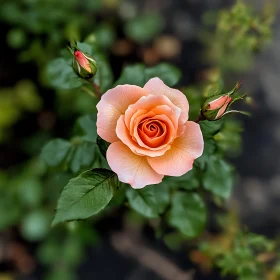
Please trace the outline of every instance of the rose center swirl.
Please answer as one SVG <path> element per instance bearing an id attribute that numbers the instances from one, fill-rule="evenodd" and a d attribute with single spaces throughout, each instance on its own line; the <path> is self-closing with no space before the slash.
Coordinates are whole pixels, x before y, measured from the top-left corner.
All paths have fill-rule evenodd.
<path id="1" fill-rule="evenodd" d="M 166 124 L 162 121 L 151 118 L 149 118 L 141 121 L 138 126 L 138 134 L 143 143 L 148 146 L 153 148 L 157 147 L 161 145 L 165 139 L 167 132 Z"/>

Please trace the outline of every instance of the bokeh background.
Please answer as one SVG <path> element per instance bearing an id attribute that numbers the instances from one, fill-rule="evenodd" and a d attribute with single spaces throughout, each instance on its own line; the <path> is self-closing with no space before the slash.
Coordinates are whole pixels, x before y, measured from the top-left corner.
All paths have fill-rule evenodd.
<path id="1" fill-rule="evenodd" d="M 273 11 L 276 15 L 272 33 L 272 40 L 246 62 L 248 55 L 236 56 L 227 66 L 222 61 L 208 59 L 207 52 L 215 42 L 211 42 L 211 34 L 215 32 L 215 22 L 218 11 L 229 7 L 237 1 L 213 0 L 102 0 L 70 0 L 66 1 L 42 0 L 2 0 L 0 12 L 1 31 L 0 36 L 1 51 L 0 72 L 0 279 L 48 279 L 117 279 L 133 280 L 152 279 L 168 279 L 171 270 L 177 279 L 220 279 L 219 273 L 215 269 L 206 274 L 191 262 L 187 250 L 171 251 L 162 240 L 156 238 L 150 226 L 146 226 L 138 231 L 124 226 L 122 213 L 117 213 L 109 219 L 98 221 L 94 229 L 90 227 L 82 230 L 75 224 L 70 224 L 67 228 L 57 229 L 55 233 L 50 233 L 49 225 L 53 214 L 50 202 L 55 202 L 61 188 L 70 176 L 59 174 L 50 178 L 44 175 L 44 168 L 38 159 L 43 144 L 52 137 L 66 137 L 70 135 L 74 121 L 80 115 L 92 111 L 89 97 L 78 92 L 68 91 L 55 92 L 47 81 L 46 67 L 49 60 L 59 56 L 61 49 L 66 48 L 68 41 L 73 39 L 82 40 L 92 32 L 107 54 L 115 80 L 119 76 L 124 65 L 141 61 L 150 66 L 162 61 L 172 62 L 182 70 L 180 85 L 198 84 L 206 69 L 219 66 L 226 68 L 228 85 L 232 85 L 239 80 L 243 82 L 243 90 L 253 98 L 251 109 L 252 118 L 240 117 L 244 125 L 242 151 L 232 158 L 240 177 L 227 207 L 239 217 L 240 223 L 252 231 L 276 239 L 280 232 L 280 54 L 280 6 L 275 0 Z M 265 1 L 247 0 L 257 12 L 262 13 Z M 217 230 L 210 220 L 209 229 L 213 231 Z M 140 218 L 127 216 L 128 221 Z"/>

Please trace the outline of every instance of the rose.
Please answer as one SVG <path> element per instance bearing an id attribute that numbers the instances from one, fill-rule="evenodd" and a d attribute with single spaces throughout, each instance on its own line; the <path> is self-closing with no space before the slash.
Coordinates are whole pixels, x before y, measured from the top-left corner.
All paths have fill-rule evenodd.
<path id="1" fill-rule="evenodd" d="M 120 181 L 130 184 L 134 188 L 142 188 L 150 184 L 156 184 L 161 182 L 164 175 L 175 176 L 180 176 L 192 169 L 193 161 L 202 154 L 204 144 L 200 126 L 196 123 L 188 120 L 189 105 L 185 95 L 178 90 L 170 88 L 163 83 L 159 78 L 153 78 L 147 82 L 144 88 L 132 85 L 121 85 L 107 91 L 102 97 L 100 101 L 97 105 L 98 112 L 97 117 L 97 132 L 101 138 L 111 143 L 107 151 L 107 157 L 108 163 L 112 170 L 117 174 Z"/>

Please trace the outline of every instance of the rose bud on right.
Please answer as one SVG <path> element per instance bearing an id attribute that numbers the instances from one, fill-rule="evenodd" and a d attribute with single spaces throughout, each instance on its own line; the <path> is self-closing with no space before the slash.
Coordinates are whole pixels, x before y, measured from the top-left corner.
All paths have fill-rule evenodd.
<path id="1" fill-rule="evenodd" d="M 206 100 L 202 106 L 201 114 L 206 118 L 204 119 L 211 120 L 217 120 L 221 118 L 224 114 L 229 106 L 232 100 L 232 98 L 227 94 L 221 94 L 223 95 L 219 95 L 211 97 Z"/>
<path id="2" fill-rule="evenodd" d="M 206 99 L 202 106 L 201 111 L 202 116 L 206 119 L 212 121 L 220 119 L 222 117 L 227 114 L 232 113 L 240 113 L 248 115 L 248 114 L 249 113 L 235 110 L 228 110 L 231 105 L 236 101 L 243 98 L 246 95 L 232 97 L 233 93 L 234 93 L 240 88 L 241 84 L 237 82 L 237 84 L 234 88 L 234 89 L 227 93 L 212 96 Z"/>

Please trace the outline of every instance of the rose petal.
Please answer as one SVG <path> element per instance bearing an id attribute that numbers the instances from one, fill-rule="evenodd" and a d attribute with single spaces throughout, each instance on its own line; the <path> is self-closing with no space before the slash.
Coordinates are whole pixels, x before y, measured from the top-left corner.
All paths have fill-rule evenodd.
<path id="1" fill-rule="evenodd" d="M 204 145 L 202 133 L 198 124 L 197 123 L 188 121 L 185 126 L 185 130 L 184 134 L 180 137 L 176 138 L 171 147 L 164 155 L 158 157 L 148 158 L 148 162 L 155 171 L 160 174 L 172 176 L 180 176 L 192 169 L 193 163 L 194 160 L 202 155 Z"/>
<path id="2" fill-rule="evenodd" d="M 138 86 L 130 85 L 121 85 L 107 91 L 102 97 L 100 101 L 97 105 L 98 112 L 97 117 L 97 132 L 100 137 L 109 142 L 119 141 L 116 133 L 116 128 L 117 122 L 120 116 L 125 113 L 129 105 L 133 104 L 139 100 L 143 96 L 147 96 L 147 91 Z"/>
<path id="3" fill-rule="evenodd" d="M 207 109 L 213 110 L 220 109 L 224 105 L 229 103 L 232 99 L 230 96 L 226 95 L 224 96 L 222 96 L 217 99 L 210 102 Z"/>
<path id="4" fill-rule="evenodd" d="M 182 110 L 182 112 L 180 118 L 183 123 L 185 123 L 188 119 L 189 105 L 188 101 L 186 97 L 183 93 L 176 89 L 171 88 L 167 86 L 163 83 L 163 81 L 158 78 L 152 78 L 145 84 L 144 89 L 145 89 L 150 93 L 148 94 L 159 95 L 164 95 L 168 97 L 171 102 Z"/>
<path id="5" fill-rule="evenodd" d="M 146 157 L 136 155 L 125 145 L 121 141 L 117 141 L 110 145 L 107 151 L 107 157 L 108 163 L 112 170 L 117 174 L 120 181 L 126 183 L 130 184 L 133 188 L 137 189 L 145 187 L 147 185 L 161 183 L 163 176 L 155 172 L 150 166 L 147 161 Z"/>
<path id="6" fill-rule="evenodd" d="M 134 140 L 133 139 L 128 130 L 125 124 L 124 118 L 123 114 L 119 119 L 117 123 L 117 125 L 116 132 L 118 137 L 125 145 L 129 147 L 132 152 L 138 155 L 152 157 L 159 156 L 163 155 L 166 151 L 170 149 L 171 145 L 167 145 L 159 150 L 158 150 L 151 148 L 146 148 L 142 147 Z"/>

